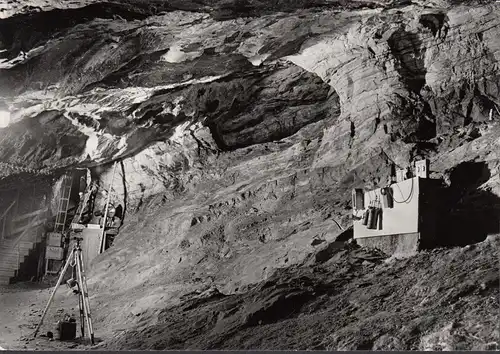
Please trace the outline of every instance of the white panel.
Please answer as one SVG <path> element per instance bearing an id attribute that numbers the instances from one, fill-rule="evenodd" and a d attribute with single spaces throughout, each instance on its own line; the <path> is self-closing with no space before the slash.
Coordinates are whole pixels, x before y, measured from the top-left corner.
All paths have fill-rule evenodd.
<path id="1" fill-rule="evenodd" d="M 418 232 L 419 177 L 416 177 L 391 185 L 394 198 L 394 204 L 393 208 L 383 208 L 382 219 L 382 230 L 374 229 L 369 229 L 362 224 L 362 220 L 354 220 L 354 238 L 381 236 L 410 233 L 414 233 Z M 365 207 L 369 206 L 371 201 L 376 199 L 377 195 L 381 201 L 380 188 L 376 190 L 365 192 Z M 356 216 L 361 217 L 363 212 L 359 211 Z"/>
<path id="2" fill-rule="evenodd" d="M 82 230 L 81 237 L 83 238 L 83 242 L 81 243 L 82 249 L 82 254 L 84 262 L 84 266 L 86 270 L 90 267 L 91 262 L 99 255 L 100 241 L 101 228 L 87 228 Z"/>
<path id="3" fill-rule="evenodd" d="M 63 256 L 63 248 L 61 247 L 47 246 L 46 249 L 46 259 L 58 260 L 62 260 Z"/>
<path id="4" fill-rule="evenodd" d="M 62 239 L 62 235 L 59 233 L 49 232 L 51 233 L 48 233 L 47 241 L 47 245 L 50 246 L 60 247 L 61 245 Z"/>

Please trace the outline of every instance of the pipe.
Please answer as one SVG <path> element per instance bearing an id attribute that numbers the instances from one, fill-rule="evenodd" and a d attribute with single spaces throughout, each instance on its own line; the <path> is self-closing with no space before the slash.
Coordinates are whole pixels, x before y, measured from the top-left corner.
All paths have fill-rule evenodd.
<path id="1" fill-rule="evenodd" d="M 368 214 L 367 227 L 369 229 L 373 229 L 374 219 L 374 207 L 370 206 L 368 210 Z"/>
<path id="2" fill-rule="evenodd" d="M 366 209 L 363 215 L 363 218 L 362 225 L 368 225 L 369 209 L 367 211 Z"/>
<path id="3" fill-rule="evenodd" d="M 383 229 L 382 224 L 383 210 L 384 209 L 380 208 L 378 210 L 377 216 L 378 230 L 382 230 Z"/>

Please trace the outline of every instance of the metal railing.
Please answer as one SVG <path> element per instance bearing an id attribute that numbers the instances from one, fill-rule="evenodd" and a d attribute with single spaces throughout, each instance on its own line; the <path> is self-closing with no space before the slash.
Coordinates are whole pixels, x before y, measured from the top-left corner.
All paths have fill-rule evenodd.
<path id="1" fill-rule="evenodd" d="M 16 204 L 16 200 L 14 200 L 9 206 L 2 214 L 0 217 L 0 221 L 2 224 L 1 231 L 0 240 L 3 240 L 5 237 L 5 229 L 7 220 L 7 216 L 10 211 L 15 204 Z"/>
<path id="2" fill-rule="evenodd" d="M 35 224 L 39 221 L 40 214 L 37 214 L 32 220 L 28 226 L 26 227 L 25 228 L 23 232 L 16 238 L 11 246 L 13 248 L 17 247 L 18 245 L 25 237 L 29 232 L 30 230 L 34 229 Z M 37 224 L 36 228 L 40 227 Z M 36 242 L 36 239 L 33 241 Z"/>

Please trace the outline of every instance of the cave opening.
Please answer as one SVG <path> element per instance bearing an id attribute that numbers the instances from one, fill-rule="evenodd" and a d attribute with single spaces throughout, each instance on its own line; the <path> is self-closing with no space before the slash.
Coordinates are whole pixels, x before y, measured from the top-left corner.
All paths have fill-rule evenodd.
<path id="1" fill-rule="evenodd" d="M 453 168 L 449 173 L 450 186 L 444 190 L 442 197 L 442 208 L 439 213 L 440 217 L 437 225 L 439 238 L 438 246 L 444 246 L 451 247 L 468 245 L 483 241 L 490 235 L 500 233 L 500 216 L 499 212 L 500 198 L 489 190 L 482 188 L 483 184 L 491 178 L 491 172 L 485 162 L 466 161 Z"/>

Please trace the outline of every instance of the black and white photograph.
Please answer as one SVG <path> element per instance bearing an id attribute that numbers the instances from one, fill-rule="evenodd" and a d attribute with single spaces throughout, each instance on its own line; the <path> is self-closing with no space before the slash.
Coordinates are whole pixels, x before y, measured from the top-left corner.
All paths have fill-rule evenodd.
<path id="1" fill-rule="evenodd" d="M 496 351 L 500 350 L 500 0 L 0 0 L 0 350 L 15 351 Z"/>

